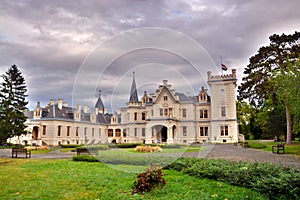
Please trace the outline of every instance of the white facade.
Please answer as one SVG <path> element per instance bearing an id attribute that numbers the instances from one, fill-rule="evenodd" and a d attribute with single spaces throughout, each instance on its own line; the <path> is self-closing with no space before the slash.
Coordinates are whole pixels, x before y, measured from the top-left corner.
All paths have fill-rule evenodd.
<path id="1" fill-rule="evenodd" d="M 208 71 L 208 80 L 210 95 L 209 97 L 207 90 L 203 88 L 198 94 L 191 97 L 184 94 L 175 92 L 165 79 L 157 88 L 155 93 L 147 95 L 147 91 L 139 102 L 134 79 L 131 90 L 130 99 L 126 107 L 120 109 L 120 113 L 116 114 L 108 114 L 99 95 L 95 108 L 91 111 L 85 106 L 69 107 L 62 100 L 52 101 L 45 108 L 41 108 L 38 102 L 34 111 L 31 112 L 29 118 L 26 123 L 29 134 L 20 139 L 14 143 L 24 143 L 40 145 L 79 144 L 86 144 L 134 142 L 143 142 L 147 144 L 157 143 L 180 144 L 188 144 L 197 142 L 202 143 L 208 142 L 227 143 L 238 142 L 238 128 L 236 112 L 236 70 L 232 69 L 232 74 L 213 76 Z"/>

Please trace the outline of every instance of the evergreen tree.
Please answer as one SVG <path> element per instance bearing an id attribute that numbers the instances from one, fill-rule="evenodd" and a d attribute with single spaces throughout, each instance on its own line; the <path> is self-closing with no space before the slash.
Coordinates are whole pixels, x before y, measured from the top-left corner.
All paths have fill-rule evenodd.
<path id="1" fill-rule="evenodd" d="M 296 69 L 297 65 L 296 64 L 299 60 L 300 45 L 299 47 L 300 32 L 296 32 L 292 35 L 288 35 L 282 34 L 281 36 L 275 34 L 270 37 L 270 45 L 268 46 L 262 47 L 259 49 L 257 54 L 249 59 L 249 63 L 244 72 L 245 76 L 241 85 L 238 89 L 239 95 L 240 100 L 244 99 L 248 99 L 251 104 L 259 107 L 263 106 L 267 101 L 271 101 L 275 107 L 282 103 L 285 107 L 286 111 L 287 136 L 286 138 L 289 145 L 292 141 L 292 106 L 289 101 L 284 100 L 280 102 L 278 98 L 277 87 L 272 80 L 278 76 L 283 76 L 289 71 L 288 67 L 291 63 Z"/>
<path id="2" fill-rule="evenodd" d="M 8 138 L 15 136 L 19 136 L 26 133 L 25 129 L 26 127 L 23 123 L 27 120 L 23 112 L 27 109 L 26 107 L 28 103 L 26 100 L 27 95 L 25 94 L 27 90 L 26 87 L 25 80 L 17 66 L 13 65 L 1 76 L 3 80 L 1 84 L 0 97 L 0 143 L 5 143 Z"/>

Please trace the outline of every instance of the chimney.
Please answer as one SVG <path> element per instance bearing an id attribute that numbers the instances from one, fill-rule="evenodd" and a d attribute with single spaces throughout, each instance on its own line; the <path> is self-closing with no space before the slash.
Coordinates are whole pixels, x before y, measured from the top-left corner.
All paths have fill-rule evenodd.
<path id="1" fill-rule="evenodd" d="M 86 105 L 84 105 L 84 109 L 83 107 L 84 111 L 84 113 L 88 113 L 88 106 Z"/>
<path id="2" fill-rule="evenodd" d="M 61 110 L 63 105 L 63 100 L 62 99 L 58 99 L 57 103 L 58 101 L 58 109 Z"/>
<path id="3" fill-rule="evenodd" d="M 167 86 L 168 80 L 163 80 L 163 86 Z"/>
<path id="4" fill-rule="evenodd" d="M 209 71 L 207 72 L 208 78 L 209 81 L 211 78 L 211 71 Z"/>
<path id="5" fill-rule="evenodd" d="M 236 77 L 236 69 L 232 69 L 232 75 L 235 79 Z"/>
<path id="6" fill-rule="evenodd" d="M 77 106 L 77 111 L 81 111 L 81 105 L 79 103 Z"/>

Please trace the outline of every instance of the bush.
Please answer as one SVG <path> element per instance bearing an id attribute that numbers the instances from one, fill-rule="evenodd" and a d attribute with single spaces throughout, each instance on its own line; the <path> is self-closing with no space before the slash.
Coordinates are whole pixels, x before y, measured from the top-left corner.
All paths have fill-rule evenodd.
<path id="1" fill-rule="evenodd" d="M 99 151 L 102 151 L 109 150 L 109 149 L 108 145 L 92 145 L 94 146 L 89 146 L 77 147 L 76 150 L 78 149 L 81 150 L 85 150 L 89 151 L 89 152 L 94 154 L 98 154 Z"/>
<path id="2" fill-rule="evenodd" d="M 254 189 L 268 195 L 271 199 L 297 199 L 300 195 L 300 172 L 295 168 L 289 168 L 277 165 L 265 163 L 256 163 L 238 162 L 223 160 L 213 160 L 193 158 L 180 158 L 167 166 L 166 168 L 174 169 L 193 176 L 201 178 L 206 178 L 226 182 L 230 184 Z"/>
<path id="3" fill-rule="evenodd" d="M 135 148 L 137 146 L 141 146 L 144 144 L 142 143 L 124 143 L 114 144 L 110 143 L 112 144 L 108 144 L 109 148 Z"/>
<path id="4" fill-rule="evenodd" d="M 65 145 L 59 145 L 63 148 L 75 148 L 80 147 L 83 145 L 75 144 L 67 144 Z"/>
<path id="5" fill-rule="evenodd" d="M 166 181 L 163 177 L 164 174 L 162 169 L 161 169 L 159 165 L 150 165 L 152 166 L 143 173 L 138 174 L 135 181 L 134 180 L 134 185 L 132 189 L 132 194 L 142 194 L 146 192 L 149 192 L 155 188 L 158 187 L 162 188 L 166 183 Z"/>
<path id="6" fill-rule="evenodd" d="M 94 156 L 88 155 L 80 155 L 78 156 L 73 156 L 72 159 L 74 161 L 78 161 L 93 162 L 99 162 L 99 160 L 97 160 Z"/>
<path id="7" fill-rule="evenodd" d="M 137 146 L 135 149 L 136 152 L 150 153 L 151 152 L 161 152 L 162 150 L 162 148 L 158 146 L 153 146 L 155 147 L 149 146 Z"/>

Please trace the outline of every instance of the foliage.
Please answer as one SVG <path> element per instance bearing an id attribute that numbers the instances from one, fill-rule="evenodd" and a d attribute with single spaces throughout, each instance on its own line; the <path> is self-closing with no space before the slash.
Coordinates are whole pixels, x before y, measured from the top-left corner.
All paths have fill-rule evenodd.
<path id="1" fill-rule="evenodd" d="M 142 194 L 146 192 L 149 192 L 155 188 L 160 187 L 158 188 L 162 188 L 166 183 L 166 180 L 163 178 L 164 174 L 162 168 L 158 165 L 151 165 L 150 168 L 146 169 L 146 171 L 142 173 L 138 174 L 137 174 L 135 182 L 134 180 L 134 185 L 132 189 L 132 194 Z"/>
<path id="2" fill-rule="evenodd" d="M 100 161 L 93 156 L 87 155 L 79 155 L 77 156 L 73 156 L 72 159 L 73 161 L 77 161 L 92 162 L 98 162 Z"/>
<path id="3" fill-rule="evenodd" d="M 150 153 L 151 152 L 161 152 L 162 150 L 162 148 L 158 146 L 153 146 L 155 147 L 149 146 L 137 146 L 135 149 L 136 152 Z"/>
<path id="4" fill-rule="evenodd" d="M 144 144 L 142 143 L 120 143 L 116 144 L 108 144 L 109 148 L 135 148 L 136 146 L 140 146 Z"/>
<path id="5" fill-rule="evenodd" d="M 26 107 L 28 103 L 26 100 L 27 95 L 25 94 L 27 90 L 26 87 L 25 80 L 17 66 L 13 65 L 2 75 L 3 81 L 1 85 L 0 96 L 0 144 L 5 143 L 8 138 L 15 136 L 19 136 L 23 134 L 26 134 L 24 122 L 26 121 L 26 116 L 25 118 L 24 111 L 28 109 Z"/>
<path id="6" fill-rule="evenodd" d="M 292 140 L 292 126 L 290 108 L 292 106 L 288 100 L 280 101 L 280 96 L 277 92 L 278 88 L 278 84 L 274 84 L 273 79 L 279 77 L 283 76 L 290 71 L 289 65 L 296 66 L 298 71 L 300 67 L 295 64 L 299 61 L 299 56 L 300 48 L 299 44 L 300 32 L 296 32 L 292 35 L 287 35 L 283 34 L 280 36 L 275 34 L 269 37 L 270 41 L 270 45 L 259 49 L 257 54 L 253 56 L 249 59 L 249 63 L 244 72 L 245 76 L 242 83 L 238 88 L 239 96 L 239 100 L 248 99 L 251 104 L 260 107 L 266 105 L 267 100 L 270 106 L 278 106 L 282 104 L 286 107 L 287 135 L 287 143 L 290 144 Z M 284 88 L 290 90 L 285 85 Z"/>
<path id="7" fill-rule="evenodd" d="M 92 153 L 96 154 L 100 151 L 102 151 L 109 150 L 109 149 L 108 145 L 90 145 L 92 146 L 87 146 L 77 147 L 76 150 L 85 150 Z"/>
<path id="8" fill-rule="evenodd" d="M 276 165 L 265 163 L 255 163 L 237 162 L 222 160 L 212 160 L 193 158 L 180 158 L 166 167 L 169 169 L 173 169 L 200 178 L 205 178 L 222 181 L 234 185 L 250 188 L 266 194 L 273 199 L 297 199 L 300 195 L 300 172 L 295 168 L 288 168 Z"/>
<path id="9" fill-rule="evenodd" d="M 300 130 L 299 121 L 300 123 L 300 86 L 299 88 L 300 82 L 300 60 L 294 64 L 289 64 L 287 67 L 288 70 L 285 72 L 281 72 L 281 74 L 275 77 L 271 80 L 274 85 L 276 86 L 277 90 L 277 94 L 278 100 L 282 102 L 284 104 L 285 102 L 288 106 L 289 104 L 291 114 L 293 118 L 293 130 L 296 135 Z"/>
<path id="10" fill-rule="evenodd" d="M 75 144 L 64 144 L 66 145 L 61 144 L 60 146 L 63 148 L 75 148 L 80 147 L 83 145 Z"/>

